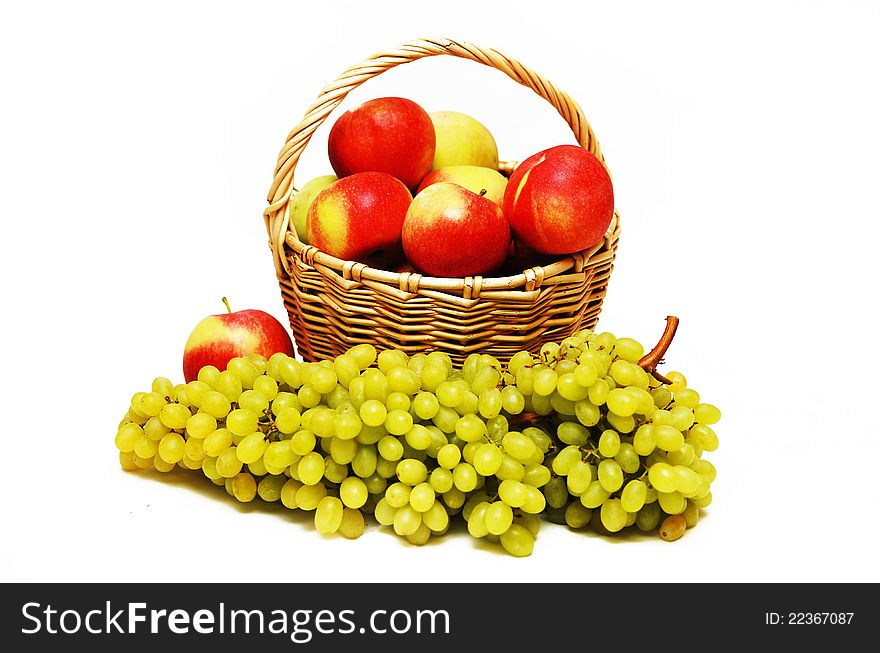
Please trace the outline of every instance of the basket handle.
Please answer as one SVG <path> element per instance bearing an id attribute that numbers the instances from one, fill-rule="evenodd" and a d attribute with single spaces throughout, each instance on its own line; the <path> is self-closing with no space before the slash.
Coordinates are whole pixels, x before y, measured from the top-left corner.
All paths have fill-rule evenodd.
<path id="1" fill-rule="evenodd" d="M 446 38 L 430 39 L 426 38 L 406 43 L 391 51 L 376 53 L 360 63 L 348 68 L 332 83 L 324 87 L 301 121 L 290 132 L 279 155 L 272 184 L 267 197 L 269 205 L 264 211 L 264 220 L 278 275 L 288 271 L 284 249 L 285 237 L 289 227 L 289 216 L 284 208 L 293 190 L 294 169 L 305 147 L 316 130 L 351 91 L 366 81 L 393 67 L 430 56 L 449 55 L 471 60 L 499 70 L 515 81 L 530 88 L 554 107 L 571 128 L 578 143 L 593 154 L 605 165 L 605 161 L 596 138 L 581 109 L 568 95 L 538 73 L 493 49 L 482 48 L 470 43 Z"/>

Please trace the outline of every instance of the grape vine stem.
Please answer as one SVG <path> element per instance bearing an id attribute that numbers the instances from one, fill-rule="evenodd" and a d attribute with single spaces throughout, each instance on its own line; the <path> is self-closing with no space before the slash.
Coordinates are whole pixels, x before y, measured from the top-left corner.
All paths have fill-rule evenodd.
<path id="1" fill-rule="evenodd" d="M 662 383 L 669 385 L 671 380 L 657 372 L 656 368 L 671 344 L 680 321 L 678 317 L 674 316 L 667 316 L 665 329 L 658 342 L 652 350 L 641 358 L 638 363 L 644 370 L 648 372 L 656 379 Z"/>

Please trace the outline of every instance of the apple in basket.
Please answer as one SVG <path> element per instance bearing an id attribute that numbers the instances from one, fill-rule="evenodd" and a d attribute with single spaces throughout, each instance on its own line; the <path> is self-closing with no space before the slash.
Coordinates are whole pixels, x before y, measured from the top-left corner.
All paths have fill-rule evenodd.
<path id="1" fill-rule="evenodd" d="M 199 369 L 207 365 L 212 365 L 224 371 L 230 359 L 253 353 L 259 354 L 268 359 L 273 353 L 282 352 L 290 356 L 294 355 L 293 344 L 290 336 L 285 328 L 275 317 L 261 310 L 247 309 L 233 312 L 225 296 L 223 300 L 228 312 L 209 316 L 199 321 L 190 334 L 184 347 L 183 364 L 184 378 L 187 383 L 198 378 Z"/>
<path id="2" fill-rule="evenodd" d="M 495 169 L 486 167 L 467 165 L 454 165 L 436 169 L 429 173 L 422 181 L 419 187 L 419 192 L 430 185 L 440 182 L 448 182 L 455 183 L 475 193 L 480 194 L 501 206 L 504 192 L 508 182 L 507 178 Z"/>
<path id="3" fill-rule="evenodd" d="M 612 221 L 614 209 L 614 197 L 611 179 L 603 164 L 591 153 L 577 145 L 559 145 L 534 154 L 518 165 L 511 175 L 506 188 L 502 206 L 515 238 L 538 254 L 569 254 L 589 248 L 602 239 Z"/>
<path id="4" fill-rule="evenodd" d="M 426 111 L 417 103 L 409 99 L 396 97 L 383 97 L 370 100 L 344 113 L 334 122 L 328 137 L 328 152 L 331 165 L 337 176 L 341 178 L 360 172 L 384 172 L 401 180 L 409 189 L 414 191 L 424 176 L 430 171 L 434 156 L 436 139 L 433 124 Z"/>
<path id="5" fill-rule="evenodd" d="M 340 259 L 357 261 L 384 268 L 401 253 L 401 231 L 405 215 L 412 200 L 412 194 L 400 180 L 384 172 L 361 172 L 339 179 L 317 194 L 310 206 L 306 220 L 306 229 L 309 243 L 324 252 Z"/>
<path id="6" fill-rule="evenodd" d="M 496 142 L 490 131 L 476 119 L 464 113 L 453 111 L 437 111 L 429 114 L 435 130 L 436 143 L 432 169 L 456 165 L 470 165 L 498 169 L 498 151 Z"/>
<path id="7" fill-rule="evenodd" d="M 429 186 L 416 195 L 409 207 L 402 228 L 402 244 L 407 260 L 423 274 L 442 277 L 463 277 L 490 273 L 500 267 L 507 255 L 510 243 L 510 227 L 501 209 L 496 203 L 457 184 L 446 182 L 439 182 Z"/>
<path id="8" fill-rule="evenodd" d="M 306 228 L 306 218 L 312 202 L 319 192 L 329 186 L 338 179 L 335 175 L 321 175 L 310 180 L 304 184 L 294 196 L 289 205 L 289 215 L 290 223 L 295 232 L 298 239 L 305 244 L 309 244 Z"/>

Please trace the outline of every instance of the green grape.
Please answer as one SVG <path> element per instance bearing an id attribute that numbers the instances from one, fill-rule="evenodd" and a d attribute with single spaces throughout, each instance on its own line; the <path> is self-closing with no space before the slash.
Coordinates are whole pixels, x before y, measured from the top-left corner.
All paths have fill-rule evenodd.
<path id="1" fill-rule="evenodd" d="M 710 483 L 714 481 L 716 477 L 716 470 L 713 464 L 707 460 L 700 459 L 695 461 L 693 464 L 693 470 L 704 476 Z"/>
<path id="2" fill-rule="evenodd" d="M 255 363 L 256 361 L 247 357 L 233 357 L 227 364 L 227 370 L 235 374 L 240 380 L 242 387 L 246 389 L 252 388 L 257 377 L 262 373 L 259 368 Z"/>
<path id="3" fill-rule="evenodd" d="M 477 371 L 471 383 L 471 391 L 478 396 L 488 389 L 495 389 L 500 382 L 501 376 L 498 370 L 493 366 L 487 365 Z"/>
<path id="4" fill-rule="evenodd" d="M 579 496 L 584 493 L 593 480 L 593 468 L 588 464 L 581 460 L 577 460 L 569 467 L 566 479 L 566 486 L 570 494 L 574 496 Z"/>
<path id="5" fill-rule="evenodd" d="M 593 511 L 589 508 L 587 508 L 581 503 L 577 501 L 573 501 L 566 506 L 564 514 L 565 523 L 570 527 L 575 529 L 579 529 L 583 528 L 589 524 L 591 520 Z"/>
<path id="6" fill-rule="evenodd" d="M 684 437 L 682 433 L 673 426 L 669 425 L 654 426 L 654 430 L 657 446 L 665 451 L 675 451 L 681 448 L 684 443 Z"/>
<path id="7" fill-rule="evenodd" d="M 319 483 L 312 485 L 303 485 L 298 490 L 296 494 L 296 503 L 298 508 L 309 511 L 316 509 L 322 499 L 327 496 L 327 489 L 323 484 Z"/>
<path id="8" fill-rule="evenodd" d="M 615 353 L 622 359 L 631 363 L 637 363 L 644 355 L 644 347 L 637 341 L 630 338 L 619 338 L 615 345 Z"/>
<path id="9" fill-rule="evenodd" d="M 375 474 L 377 465 L 377 447 L 373 445 L 359 445 L 355 454 L 351 462 L 351 469 L 360 478 L 366 478 Z"/>
<path id="10" fill-rule="evenodd" d="M 700 488 L 700 477 L 698 473 L 689 467 L 682 465 L 674 465 L 673 468 L 676 478 L 676 491 L 685 497 L 691 497 L 695 495 Z"/>
<path id="11" fill-rule="evenodd" d="M 556 390 L 558 379 L 558 375 L 555 370 L 544 366 L 535 373 L 533 385 L 534 393 L 540 396 L 548 397 Z"/>
<path id="12" fill-rule="evenodd" d="M 344 537 L 348 539 L 355 539 L 361 536 L 365 529 L 365 521 L 363 515 L 359 510 L 345 507 L 342 512 L 342 518 L 338 527 L 337 532 Z"/>
<path id="13" fill-rule="evenodd" d="M 634 479 L 628 482 L 624 487 L 620 498 L 623 509 L 629 513 L 636 513 L 640 511 L 645 504 L 647 496 L 647 486 L 642 480 Z"/>
<path id="14" fill-rule="evenodd" d="M 142 457 L 134 453 L 133 458 L 135 466 L 139 469 L 149 469 L 154 467 L 154 457 Z"/>
<path id="15" fill-rule="evenodd" d="M 133 452 L 139 457 L 145 459 L 154 457 L 158 451 L 158 442 L 149 438 L 145 435 L 138 438 L 134 445 Z"/>
<path id="16" fill-rule="evenodd" d="M 476 443 L 477 447 L 473 457 L 473 465 L 477 472 L 484 476 L 490 476 L 495 474 L 500 468 L 503 461 L 503 452 L 495 443 Z"/>
<path id="17" fill-rule="evenodd" d="M 464 416 L 462 415 L 476 414 L 479 409 L 479 400 L 478 396 L 469 390 L 464 389 L 463 397 L 461 402 L 454 409 L 458 415 Z"/>
<path id="18" fill-rule="evenodd" d="M 708 426 L 701 425 L 704 430 L 704 433 L 701 444 L 704 450 L 711 452 L 716 450 L 719 443 L 716 433 Z"/>
<path id="19" fill-rule="evenodd" d="M 170 463 L 164 460 L 157 454 L 152 460 L 152 464 L 155 469 L 160 472 L 165 473 L 169 472 L 176 467 L 177 463 Z"/>
<path id="20" fill-rule="evenodd" d="M 366 485 L 362 479 L 355 476 L 348 476 L 341 481 L 339 489 L 339 497 L 344 505 L 349 508 L 360 508 L 366 503 L 369 493 Z"/>
<path id="21" fill-rule="evenodd" d="M 532 554 L 535 540 L 534 535 L 525 527 L 518 524 L 514 524 L 500 535 L 500 540 L 503 547 L 507 552 L 516 557 L 526 557 Z"/>
<path id="22" fill-rule="evenodd" d="M 284 391 L 277 394 L 271 405 L 271 410 L 274 416 L 278 417 L 285 408 L 294 408 L 299 414 L 300 405 L 296 394 Z"/>
<path id="23" fill-rule="evenodd" d="M 459 462 L 452 471 L 453 481 L 455 487 L 465 493 L 470 492 L 476 487 L 478 479 L 478 474 L 474 467 L 469 463 L 465 462 Z"/>
<path id="24" fill-rule="evenodd" d="M 381 498 L 376 505 L 373 514 L 380 525 L 387 526 L 392 526 L 397 510 L 397 508 L 390 506 L 385 498 Z"/>
<path id="25" fill-rule="evenodd" d="M 498 494 L 499 498 L 513 508 L 519 508 L 527 501 L 530 495 L 527 486 L 519 481 L 508 479 L 502 481 L 498 487 Z"/>
<path id="26" fill-rule="evenodd" d="M 604 405 L 610 391 L 610 387 L 604 378 L 599 378 L 594 384 L 589 387 L 588 398 L 591 403 L 596 406 Z"/>
<path id="27" fill-rule="evenodd" d="M 621 467 L 624 473 L 631 474 L 635 473 L 641 467 L 641 460 L 631 444 L 627 442 L 622 442 L 618 452 L 614 458 L 615 462 Z"/>
<path id="28" fill-rule="evenodd" d="M 384 498 L 388 505 L 396 509 L 408 504 L 412 488 L 408 485 L 402 482 L 395 482 L 387 487 L 385 491 Z"/>
<path id="29" fill-rule="evenodd" d="M 612 458 L 619 452 L 621 444 L 620 438 L 618 433 L 611 429 L 606 429 L 601 435 L 599 439 L 598 446 L 599 453 L 606 458 Z"/>
<path id="30" fill-rule="evenodd" d="M 357 452 L 359 446 L 357 440 L 344 440 L 335 436 L 330 443 L 330 449 L 329 453 L 334 461 L 341 465 L 347 465 L 353 460 Z"/>
<path id="31" fill-rule="evenodd" d="M 579 386 L 586 389 L 588 397 L 589 394 L 589 389 L 596 381 L 599 377 L 599 371 L 594 364 L 587 362 L 578 364 L 572 373 L 575 380 Z"/>
<path id="32" fill-rule="evenodd" d="M 361 430 L 356 439 L 360 444 L 375 444 L 388 433 L 384 430 L 384 425 L 374 426 L 363 425 Z"/>
<path id="33" fill-rule="evenodd" d="M 251 411 L 258 415 L 262 415 L 269 408 L 269 399 L 264 395 L 256 390 L 251 389 L 243 391 L 239 397 L 238 402 L 240 408 L 246 409 Z"/>
<path id="34" fill-rule="evenodd" d="M 504 415 L 499 415 L 486 421 L 486 429 L 488 438 L 493 441 L 496 442 L 500 441 L 509 429 L 509 423 L 507 419 Z"/>
<path id="35" fill-rule="evenodd" d="M 238 457 L 236 447 L 229 447 L 221 452 L 217 458 L 216 463 L 216 470 L 219 475 L 224 478 L 232 478 L 241 471 L 243 463 Z"/>
<path id="36" fill-rule="evenodd" d="M 336 413 L 333 425 L 332 430 L 336 437 L 343 440 L 353 440 L 359 436 L 363 429 L 363 422 L 357 414 L 351 413 L 344 413 L 342 414 Z"/>
<path id="37" fill-rule="evenodd" d="M 289 442 L 292 450 L 297 455 L 304 456 L 314 450 L 317 443 L 315 435 L 312 431 L 305 429 L 299 429 L 291 438 Z"/>
<path id="38" fill-rule="evenodd" d="M 377 459 L 376 472 L 377 474 L 386 479 L 396 476 L 396 468 L 399 461 L 390 461 L 380 457 Z"/>
<path id="39" fill-rule="evenodd" d="M 687 528 L 692 528 L 696 526 L 699 520 L 700 515 L 699 508 L 692 502 L 688 500 L 685 510 L 680 514 L 685 520 Z"/>
<path id="40" fill-rule="evenodd" d="M 183 437 L 176 433 L 167 433 L 159 443 L 157 449 L 157 453 L 160 458 L 167 463 L 173 465 L 182 460 L 184 455 L 185 441 Z"/>
<path id="41" fill-rule="evenodd" d="M 430 507 L 422 513 L 422 523 L 429 528 L 432 532 L 437 533 L 445 531 L 449 524 L 449 516 L 443 504 L 434 500 Z"/>
<path id="42" fill-rule="evenodd" d="M 633 415 L 636 411 L 637 403 L 633 397 L 626 389 L 620 388 L 616 388 L 609 391 L 606 400 L 606 404 L 609 410 L 621 417 L 625 417 Z"/>
<path id="43" fill-rule="evenodd" d="M 268 468 L 283 469 L 289 466 L 293 461 L 295 455 L 290 445 L 290 442 L 285 440 L 272 442 L 267 445 L 263 454 L 264 463 Z"/>
<path id="44" fill-rule="evenodd" d="M 367 343 L 363 343 L 354 346 L 348 350 L 347 354 L 350 355 L 357 364 L 361 370 L 366 369 L 376 361 L 377 355 L 377 351 L 373 345 Z"/>
<path id="45" fill-rule="evenodd" d="M 212 391 L 212 387 L 208 384 L 202 381 L 194 380 L 186 384 L 185 389 L 187 400 L 193 407 L 200 407 L 205 394 Z M 165 393 L 165 396 L 169 396 L 169 393 Z"/>
<path id="46" fill-rule="evenodd" d="M 462 440 L 469 443 L 479 441 L 487 434 L 486 425 L 478 416 L 471 414 L 459 417 L 456 421 L 454 429 L 456 435 Z"/>
<path id="47" fill-rule="evenodd" d="M 576 402 L 571 401 L 562 397 L 558 392 L 554 392 L 549 398 L 541 398 L 539 401 L 549 400 L 550 409 L 562 416 L 576 416 Z"/>
<path id="48" fill-rule="evenodd" d="M 601 412 L 597 405 L 588 399 L 584 399 L 575 403 L 574 409 L 575 415 L 580 423 L 587 427 L 595 426 L 599 421 L 601 417 Z"/>
<path id="49" fill-rule="evenodd" d="M 709 425 L 717 423 L 721 417 L 721 412 L 716 406 L 706 403 L 698 403 L 693 409 L 693 414 L 696 422 L 705 425 Z"/>
<path id="50" fill-rule="evenodd" d="M 349 400 L 354 407 L 359 410 L 362 405 L 366 400 L 365 385 L 365 379 L 359 376 L 351 381 L 348 388 L 349 390 Z"/>
<path id="51" fill-rule="evenodd" d="M 461 451 L 455 444 L 446 444 L 440 448 L 437 454 L 437 462 L 444 468 L 451 470 L 458 464 L 461 459 Z"/>
<path id="52" fill-rule="evenodd" d="M 656 427 L 652 424 L 647 423 L 639 426 L 634 435 L 632 445 L 635 452 L 641 456 L 647 456 L 651 454 L 656 447 Z"/>
<path id="53" fill-rule="evenodd" d="M 635 419 L 631 416 L 622 417 L 613 412 L 609 412 L 606 416 L 606 419 L 611 427 L 623 434 L 628 434 L 634 430 L 636 424 Z"/>
<path id="54" fill-rule="evenodd" d="M 527 427 L 521 432 L 526 436 L 533 441 L 541 454 L 545 454 L 553 443 L 553 439 L 542 429 L 535 427 Z"/>
<path id="55" fill-rule="evenodd" d="M 601 484 L 598 480 L 591 482 L 587 488 L 580 496 L 581 503 L 586 507 L 592 509 L 598 508 L 609 498 L 610 494 Z"/>
<path id="56" fill-rule="evenodd" d="M 185 428 L 188 420 L 191 416 L 190 410 L 185 406 L 181 404 L 165 404 L 160 410 L 158 415 L 161 422 L 171 429 L 177 430 L 181 430 Z"/>
<path id="57" fill-rule="evenodd" d="M 636 402 L 635 413 L 642 415 L 646 415 L 651 413 L 656 409 L 653 398 L 649 392 L 645 389 L 640 387 L 630 386 L 625 389 Z"/>
<path id="58" fill-rule="evenodd" d="M 282 488 L 288 480 L 286 476 L 280 475 L 266 475 L 258 481 L 256 490 L 259 497 L 265 501 L 270 502 L 275 502 L 281 500 Z"/>
<path id="59" fill-rule="evenodd" d="M 393 524 L 394 531 L 399 535 L 403 536 L 412 535 L 418 530 L 422 523 L 421 514 L 408 505 L 405 505 L 397 510 L 394 517 Z"/>
<path id="60" fill-rule="evenodd" d="M 525 405 L 525 401 L 521 392 L 516 386 L 507 386 L 501 391 L 502 407 L 503 410 L 512 415 L 520 414 L 523 410 Z"/>
<path id="61" fill-rule="evenodd" d="M 701 509 L 708 507 L 711 503 L 712 499 L 712 495 L 711 490 L 704 495 L 693 498 L 692 501 L 694 505 Z"/>
<path id="62" fill-rule="evenodd" d="M 516 375 L 519 370 L 525 366 L 533 364 L 534 360 L 531 354 L 527 351 L 523 350 L 518 352 L 511 357 L 507 364 L 507 368 L 510 373 Z"/>
<path id="63" fill-rule="evenodd" d="M 479 396 L 478 410 L 480 415 L 484 418 L 489 419 L 499 415 L 503 407 L 503 402 L 502 393 L 497 387 L 491 387 L 482 391 Z"/>
<path id="64" fill-rule="evenodd" d="M 470 513 L 467 523 L 468 532 L 474 537 L 478 538 L 485 537 L 489 532 L 486 526 L 485 519 L 487 511 L 491 504 L 485 500 L 476 505 Z"/>
<path id="65" fill-rule="evenodd" d="M 117 433 L 115 440 L 116 447 L 122 452 L 128 453 L 134 451 L 136 444 L 141 437 L 146 437 L 143 428 L 137 424 L 129 423 L 120 427 Z"/>
<path id="66" fill-rule="evenodd" d="M 551 464 L 552 471 L 559 476 L 564 476 L 568 474 L 572 466 L 581 460 L 581 453 L 578 447 L 574 445 L 569 445 L 562 449 L 556 456 Z"/>
<path id="67" fill-rule="evenodd" d="M 683 388 L 677 391 L 673 390 L 673 397 L 676 405 L 687 407 L 693 410 L 700 402 L 700 396 L 698 392 L 689 388 Z"/>
<path id="68" fill-rule="evenodd" d="M 297 471 L 299 478 L 304 484 L 309 486 L 319 484 L 324 475 L 325 469 L 325 462 L 323 457 L 319 452 L 312 451 L 302 456 L 297 466 Z"/>
<path id="69" fill-rule="evenodd" d="M 512 431 L 505 434 L 502 440 L 502 445 L 505 451 L 516 460 L 521 462 L 529 460 L 534 454 L 537 448 L 533 441 L 521 433 L 516 431 Z"/>
<path id="70" fill-rule="evenodd" d="M 547 505 L 546 500 L 542 492 L 538 489 L 532 486 L 524 485 L 528 495 L 525 501 L 521 506 L 521 510 L 526 513 L 533 514 L 538 514 L 544 511 Z"/>
<path id="71" fill-rule="evenodd" d="M 599 463 L 597 471 L 597 479 L 605 490 L 612 494 L 623 486 L 623 471 L 617 461 L 612 459 L 605 459 Z"/>
<path id="72" fill-rule="evenodd" d="M 230 402 L 237 402 L 243 390 L 241 378 L 232 370 L 228 369 L 220 372 L 216 384 L 217 390 L 227 397 Z"/>
<path id="73" fill-rule="evenodd" d="M 174 392 L 174 383 L 166 377 L 161 377 L 161 376 L 154 379 L 151 385 L 152 392 L 157 393 L 165 397 L 171 396 Z"/>
<path id="74" fill-rule="evenodd" d="M 435 490 L 429 483 L 424 482 L 418 484 L 412 488 L 409 498 L 409 505 L 415 510 L 420 513 L 424 513 L 434 505 L 435 501 Z"/>
<path id="75" fill-rule="evenodd" d="M 412 409 L 416 416 L 424 420 L 430 420 L 436 416 L 440 408 L 439 402 L 434 394 L 426 391 L 421 391 L 415 397 L 412 402 Z"/>
<path id="76" fill-rule="evenodd" d="M 387 411 L 385 405 L 376 399 L 368 399 L 360 406 L 359 415 L 364 424 L 371 426 L 375 426 L 384 425 L 387 417 Z"/>
<path id="77" fill-rule="evenodd" d="M 156 392 L 149 392 L 147 393 L 141 393 L 138 406 L 142 414 L 151 417 L 159 416 L 162 409 L 167 405 L 175 405 L 173 404 L 168 404 L 165 396 Z"/>
<path id="78" fill-rule="evenodd" d="M 391 390 L 397 392 L 410 396 L 418 392 L 421 386 L 421 382 L 418 374 L 413 370 L 407 367 L 399 366 L 390 369 L 386 372 L 388 385 Z"/>
<path id="79" fill-rule="evenodd" d="M 204 446 L 204 439 L 189 438 L 185 440 L 184 451 L 184 458 L 189 458 L 194 463 L 198 463 L 197 469 L 201 466 L 201 462 L 205 455 Z"/>
<path id="80" fill-rule="evenodd" d="M 242 464 L 249 464 L 258 460 L 262 457 L 268 445 L 263 433 L 259 431 L 255 431 L 243 437 L 239 442 L 236 448 L 237 457 Z"/>
<path id="81" fill-rule="evenodd" d="M 449 372 L 449 368 L 441 364 L 433 364 L 430 359 L 430 353 L 422 370 L 421 377 L 421 385 L 424 390 L 430 393 L 436 393 L 439 386 L 447 380 Z"/>
<path id="82" fill-rule="evenodd" d="M 219 456 L 221 452 L 231 446 L 233 441 L 233 436 L 226 428 L 221 428 L 216 430 L 207 436 L 204 441 L 204 448 L 205 452 L 208 456 L 215 457 Z"/>
<path id="83" fill-rule="evenodd" d="M 423 462 L 412 458 L 405 458 L 397 463 L 396 468 L 396 473 L 399 480 L 407 485 L 414 486 L 427 480 L 427 468 Z"/>
<path id="84" fill-rule="evenodd" d="M 325 395 L 333 391 L 337 384 L 337 377 L 333 368 L 316 367 L 311 374 L 309 380 L 310 385 L 318 392 Z"/>
<path id="85" fill-rule="evenodd" d="M 454 409 L 444 406 L 440 406 L 437 413 L 432 420 L 433 424 L 439 428 L 445 433 L 454 433 L 457 423 L 460 418 L 459 414 Z"/>
<path id="86" fill-rule="evenodd" d="M 478 441 L 476 442 L 470 442 L 466 444 L 462 449 L 462 456 L 465 461 L 469 463 L 473 464 L 475 455 L 477 451 L 483 443 Z"/>
<path id="87" fill-rule="evenodd" d="M 360 375 L 360 368 L 355 357 L 349 353 L 345 353 L 338 356 L 334 359 L 334 372 L 336 375 L 338 383 L 347 388 L 348 388 L 352 380 L 356 378 Z"/>
<path id="88" fill-rule="evenodd" d="M 666 513 L 671 515 L 683 512 L 687 504 L 687 500 L 678 491 L 666 492 L 659 491 L 658 494 L 658 502 L 662 510 Z"/>
<path id="89" fill-rule="evenodd" d="M 547 484 L 551 478 L 551 470 L 544 465 L 540 463 L 525 465 L 522 482 L 535 488 L 539 488 Z"/>
<path id="90" fill-rule="evenodd" d="M 163 436 L 171 431 L 171 428 L 164 424 L 158 416 L 147 419 L 147 420 L 143 426 L 143 433 L 151 440 L 159 441 Z"/>
<path id="91" fill-rule="evenodd" d="M 231 479 L 232 490 L 232 494 L 239 502 L 246 503 L 252 501 L 257 495 L 257 484 L 255 479 L 250 473 L 244 472 L 240 472 Z"/>
<path id="92" fill-rule="evenodd" d="M 578 382 L 574 372 L 570 372 L 562 375 L 558 378 L 556 389 L 560 396 L 570 401 L 576 402 L 587 398 L 588 394 L 588 386 L 585 386 Z"/>
<path id="93" fill-rule="evenodd" d="M 696 452 L 693 446 L 686 441 L 684 445 L 679 450 L 668 453 L 667 460 L 670 464 L 679 465 L 690 466 L 696 458 Z"/>
<path id="94" fill-rule="evenodd" d="M 557 428 L 557 436 L 560 441 L 567 445 L 572 445 L 582 447 L 586 445 L 590 436 L 589 430 L 581 424 L 576 422 L 561 422 Z"/>
<path id="95" fill-rule="evenodd" d="M 602 525 L 610 532 L 617 532 L 623 529 L 627 524 L 627 512 L 623 509 L 620 499 L 607 499 L 601 506 L 600 514 Z"/>
<path id="96" fill-rule="evenodd" d="M 450 470 L 443 467 L 439 467 L 434 469 L 431 473 L 428 481 L 436 493 L 443 494 L 454 487 L 454 481 L 452 473 Z"/>
<path id="97" fill-rule="evenodd" d="M 390 412 L 394 410 L 401 410 L 406 412 L 410 410 L 411 401 L 410 396 L 402 392 L 394 391 L 389 393 L 386 399 L 386 409 Z M 398 370 L 403 368 L 394 368 Z"/>
<path id="98" fill-rule="evenodd" d="M 379 454 L 385 459 L 391 461 L 396 461 L 402 458 L 404 450 L 403 446 L 397 438 L 391 435 L 386 435 L 380 439 L 377 446 Z"/>
<path id="99" fill-rule="evenodd" d="M 663 462 L 657 462 L 649 467 L 648 472 L 648 479 L 652 486 L 660 493 L 667 493 L 675 491 L 677 484 L 677 475 L 671 465 Z"/>
<path id="100" fill-rule="evenodd" d="M 685 406 L 674 405 L 669 412 L 671 419 L 671 426 L 680 431 L 687 431 L 695 422 L 693 410 Z"/>
<path id="101" fill-rule="evenodd" d="M 275 378 L 272 377 L 265 374 L 262 374 L 254 381 L 253 390 L 266 398 L 269 403 L 277 396 L 278 390 L 278 384 Z"/>
<path id="102" fill-rule="evenodd" d="M 434 434 L 426 427 L 420 424 L 413 424 L 409 430 L 405 433 L 405 442 L 411 447 L 416 450 L 426 450 L 432 445 L 434 438 Z"/>
<path id="103" fill-rule="evenodd" d="M 316 507 L 314 518 L 315 529 L 320 533 L 326 535 L 332 534 L 337 532 L 342 523 L 344 506 L 340 499 L 332 496 L 326 496 L 321 499 Z"/>
<path id="104" fill-rule="evenodd" d="M 523 366 L 516 373 L 516 387 L 523 396 L 531 396 L 534 392 L 535 368 L 530 366 Z"/>
<path id="105" fill-rule="evenodd" d="M 207 365 L 200 368 L 197 375 L 197 380 L 208 385 L 213 388 L 215 388 L 219 377 L 220 372 L 218 368 L 212 365 Z"/>
<path id="106" fill-rule="evenodd" d="M 320 404 L 322 397 L 321 393 L 309 385 L 301 385 L 297 392 L 297 396 L 302 408 L 306 409 L 315 407 Z"/>
<path id="107" fill-rule="evenodd" d="M 511 527 L 513 520 L 513 513 L 511 507 L 503 501 L 493 501 L 486 509 L 484 517 L 485 527 L 489 534 L 496 535 L 500 535 L 506 531 Z M 471 516 L 473 518 L 473 512 Z"/>
<path id="108" fill-rule="evenodd" d="M 217 426 L 217 422 L 214 417 L 206 413 L 195 413 L 188 419 L 185 427 L 187 435 L 191 438 L 198 439 L 203 439 L 216 430 Z"/>
<path id="109" fill-rule="evenodd" d="M 205 476 L 212 481 L 222 478 L 216 468 L 217 457 L 206 456 L 202 462 L 201 468 Z"/>
<path id="110" fill-rule="evenodd" d="M 239 408 L 231 411 L 226 420 L 226 427 L 233 435 L 244 436 L 257 431 L 259 419 L 256 413 L 248 409 Z"/>
<path id="111" fill-rule="evenodd" d="M 657 528 L 663 514 L 659 505 L 656 501 L 651 503 L 646 503 L 638 512 L 635 523 L 638 529 L 644 532 L 650 532 Z"/>
<path id="112" fill-rule="evenodd" d="M 413 426 L 413 418 L 408 412 L 398 409 L 388 411 L 384 421 L 386 430 L 393 435 L 401 436 L 407 433 Z M 364 407 L 360 408 L 363 412 Z"/>
<path id="113" fill-rule="evenodd" d="M 396 367 L 401 367 L 406 368 L 408 357 L 406 353 L 402 351 L 393 349 L 386 349 L 378 352 L 377 365 L 382 372 L 387 375 L 390 370 Z"/>
<path id="114" fill-rule="evenodd" d="M 464 399 L 464 391 L 460 385 L 452 381 L 444 381 L 438 385 L 435 394 L 440 405 L 451 408 L 458 406 Z"/>

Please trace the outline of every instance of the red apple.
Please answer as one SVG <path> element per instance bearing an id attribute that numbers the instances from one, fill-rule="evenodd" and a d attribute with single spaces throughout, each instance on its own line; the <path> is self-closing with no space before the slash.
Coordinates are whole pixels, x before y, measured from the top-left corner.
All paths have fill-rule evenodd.
<path id="1" fill-rule="evenodd" d="M 184 377 L 186 382 L 197 379 L 199 370 L 206 365 L 212 365 L 224 371 L 230 359 L 253 353 L 259 354 L 268 359 L 273 353 L 282 352 L 290 356 L 294 355 L 292 340 L 286 329 L 276 318 L 261 310 L 250 309 L 233 312 L 224 296 L 223 300 L 227 308 L 227 313 L 208 316 L 200 321 L 191 332 L 184 347 L 183 364 Z"/>
<path id="2" fill-rule="evenodd" d="M 426 187 L 413 200 L 406 214 L 402 230 L 402 244 L 407 260 L 422 273 L 442 277 L 462 277 L 489 273 L 498 268 L 507 256 L 510 240 L 509 225 L 500 207 L 494 202 L 453 183 L 439 182 Z"/>
<path id="3" fill-rule="evenodd" d="M 427 112 L 418 104 L 408 99 L 396 97 L 384 97 L 367 101 L 341 115 L 332 126 L 328 139 L 328 154 L 333 169 L 340 178 L 359 172 L 383 172 L 398 178 L 411 190 L 415 190 L 422 179 L 431 169 L 435 152 L 436 138 L 433 124 Z"/>
<path id="4" fill-rule="evenodd" d="M 400 180 L 384 172 L 362 172 L 342 178 L 320 192 L 312 202 L 305 220 L 309 242 L 323 251 L 344 260 L 354 260 L 365 262 L 369 259 L 389 263 L 395 259 L 394 253 L 400 250 L 402 224 L 412 198 L 409 190 Z"/>
<path id="5" fill-rule="evenodd" d="M 559 145 L 534 154 L 522 162 L 513 172 L 507 185 L 502 206 L 515 237 L 530 249 L 542 254 L 569 254 L 589 248 L 601 240 L 610 225 L 614 210 L 614 197 L 611 179 L 601 162 L 591 153 L 581 147 L 573 145 Z"/>

